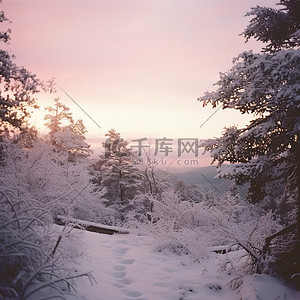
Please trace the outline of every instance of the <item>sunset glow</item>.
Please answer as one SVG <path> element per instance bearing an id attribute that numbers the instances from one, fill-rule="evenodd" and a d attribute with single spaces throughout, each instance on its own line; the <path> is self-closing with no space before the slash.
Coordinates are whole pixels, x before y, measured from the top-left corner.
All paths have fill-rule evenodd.
<path id="1" fill-rule="evenodd" d="M 248 19 L 243 16 L 252 7 L 257 5 L 257 1 L 231 1 L 217 0 L 206 2 L 191 0 L 186 1 L 172 0 L 159 1 L 155 0 L 108 0 L 104 1 L 88 0 L 65 1 L 57 0 L 49 1 L 27 0 L 4 0 L 2 4 L 7 16 L 11 20 L 12 38 L 9 48 L 16 56 L 16 63 L 23 65 L 44 80 L 52 78 L 80 105 L 95 122 L 85 114 L 58 88 L 56 94 L 39 96 L 38 101 L 42 108 L 34 117 L 32 122 L 43 130 L 43 107 L 52 105 L 54 98 L 60 97 L 61 101 L 71 108 L 75 118 L 82 118 L 88 130 L 88 138 L 103 138 L 105 133 L 111 128 L 118 130 L 125 138 L 160 137 L 164 136 L 172 138 L 185 137 L 207 138 L 219 136 L 224 127 L 234 124 L 241 126 L 250 120 L 245 116 L 240 116 L 237 112 L 219 111 L 202 128 L 198 128 L 214 111 L 209 107 L 203 108 L 197 100 L 205 91 L 214 89 L 213 84 L 218 80 L 219 72 L 224 72 L 230 68 L 232 58 L 244 50 L 259 49 L 259 44 L 252 41 L 246 44 L 243 37 L 239 35 L 247 25 Z M 270 0 L 260 1 L 259 5 L 274 6 L 275 2 Z M 101 126 L 101 130 L 96 126 L 95 121 Z"/>

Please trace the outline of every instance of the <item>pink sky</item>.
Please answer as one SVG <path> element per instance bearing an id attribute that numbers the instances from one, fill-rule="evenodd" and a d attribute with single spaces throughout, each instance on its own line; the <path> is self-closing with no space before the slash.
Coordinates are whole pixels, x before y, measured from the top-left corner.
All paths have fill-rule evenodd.
<path id="1" fill-rule="evenodd" d="M 16 56 L 16 63 L 26 67 L 42 79 L 54 78 L 102 128 L 101 130 L 84 114 L 59 89 L 56 95 L 40 96 L 39 101 L 42 106 L 52 105 L 52 99 L 59 96 L 64 103 L 71 108 L 76 118 L 81 118 L 87 127 L 89 136 L 102 137 L 109 129 L 114 128 L 127 138 L 164 137 L 178 138 L 182 137 L 211 138 L 220 135 L 223 128 L 234 124 L 243 125 L 249 118 L 230 111 L 219 111 L 204 127 L 198 128 L 213 111 L 209 108 L 202 108 L 197 100 L 205 91 L 214 89 L 212 84 L 218 80 L 219 72 L 227 71 L 231 66 L 232 58 L 244 50 L 259 49 L 259 44 L 254 41 L 246 44 L 240 34 L 250 21 L 243 15 L 256 5 L 273 6 L 278 2 L 274 0 L 214 0 L 208 1 L 192 0 L 27 0 L 3 0 L 2 8 L 12 23 L 12 39 L 9 47 Z M 43 110 L 36 117 L 34 123 L 39 126 L 43 123 Z"/>

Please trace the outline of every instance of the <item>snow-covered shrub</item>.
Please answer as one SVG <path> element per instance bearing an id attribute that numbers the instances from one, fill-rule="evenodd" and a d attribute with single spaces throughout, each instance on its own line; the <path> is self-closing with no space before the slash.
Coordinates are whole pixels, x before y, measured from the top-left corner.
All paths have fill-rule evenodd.
<path id="1" fill-rule="evenodd" d="M 63 151 L 56 152 L 54 146 L 41 139 L 33 140 L 31 148 L 22 149 L 21 141 L 6 139 L 1 144 L 3 153 L 5 154 L 4 162 L 7 167 L 6 172 L 14 176 L 18 180 L 20 185 L 34 198 L 48 207 L 54 217 L 58 214 L 68 215 L 80 219 L 92 221 L 103 221 L 103 219 L 109 219 L 109 212 L 104 208 L 103 201 L 103 191 L 93 184 L 89 168 L 89 161 L 86 159 L 80 159 L 75 162 L 69 162 L 68 157 L 68 153 Z"/>
<path id="2" fill-rule="evenodd" d="M 81 163 L 81 169 L 73 164 L 65 165 L 60 153 L 52 151 L 52 146 L 39 139 L 32 141 L 30 148 L 26 148 L 18 136 L 8 139 L 3 137 L 1 142 L 0 189 L 0 297 L 14 299 L 31 299 L 35 295 L 42 299 L 44 295 L 64 299 L 64 294 L 76 292 L 73 281 L 78 275 L 69 264 L 78 254 L 76 246 L 67 236 L 69 230 L 59 234 L 60 230 L 52 223 L 57 212 L 62 211 L 71 214 L 77 212 L 80 217 L 89 209 L 83 208 L 83 200 L 89 208 L 100 208 L 95 196 L 88 194 L 94 191 L 88 179 L 88 169 Z M 86 213 L 88 217 L 102 214 L 96 210 Z M 91 278 L 90 274 L 82 274 Z M 96 196 L 100 193 L 95 191 Z"/>
<path id="3" fill-rule="evenodd" d="M 131 224 L 139 229 L 139 233 L 152 236 L 154 240 L 153 245 L 154 249 L 161 251 L 165 249 L 183 255 L 188 255 L 194 260 L 199 260 L 218 246 L 222 246 L 225 251 L 240 248 L 239 255 L 226 257 L 220 268 L 224 271 L 241 276 L 252 273 L 254 271 L 256 260 L 259 256 L 263 248 L 265 242 L 265 238 L 277 231 L 280 227 L 272 212 L 261 214 L 257 211 L 256 207 L 243 200 L 238 196 L 231 193 L 226 193 L 217 200 L 208 201 L 197 203 L 193 201 L 182 201 L 178 194 L 171 187 L 160 194 L 155 196 L 151 195 L 140 195 L 141 199 L 146 199 L 151 204 L 152 208 L 145 217 L 137 222 Z"/>
<path id="4" fill-rule="evenodd" d="M 43 294 L 49 296 L 63 299 L 63 295 L 76 292 L 74 285 L 72 281 L 75 277 L 86 276 L 92 279 L 91 274 L 85 274 L 79 275 L 66 268 L 68 265 L 66 260 L 74 257 L 74 246 L 60 250 L 60 242 L 61 238 L 54 229 L 52 216 L 49 212 L 49 207 L 35 199 L 28 193 L 13 175 L 8 175 L 1 171 L 0 180 L 0 295 L 5 299 L 32 299 L 32 296 L 38 294 L 41 300 Z"/>
<path id="5" fill-rule="evenodd" d="M 191 256 L 193 260 L 199 260 L 208 254 L 207 247 L 213 245 L 215 241 L 210 235 L 210 230 L 214 227 L 212 215 L 216 214 L 213 208 L 206 206 L 202 203 L 196 203 L 192 201 L 181 201 L 179 195 L 170 188 L 155 196 L 151 195 L 144 196 L 152 205 L 152 211 L 145 215 L 144 219 L 139 221 L 139 223 L 132 223 L 132 225 L 138 227 L 139 233 L 147 235 L 153 236 L 155 240 L 153 244 L 154 249 L 160 251 L 166 249 L 181 255 L 187 255 Z"/>
<path id="6" fill-rule="evenodd" d="M 220 199 L 219 205 L 217 208 L 220 212 L 215 220 L 217 230 L 222 238 L 224 244 L 229 244 L 233 242 L 245 242 L 252 245 L 253 248 L 261 249 L 264 245 L 266 237 L 272 234 L 281 228 L 278 221 L 272 212 L 262 213 L 258 211 L 257 207 L 240 198 L 238 195 L 233 195 L 229 193 L 225 193 Z"/>
<path id="7" fill-rule="evenodd" d="M 226 255 L 223 261 L 220 265 L 220 271 L 225 272 L 234 278 L 229 281 L 229 286 L 233 288 L 239 287 L 242 282 L 245 275 L 253 274 L 257 269 L 257 264 L 263 252 L 263 248 L 265 244 L 266 238 L 282 228 L 272 211 L 263 214 L 258 211 L 257 207 L 227 192 L 220 200 L 220 210 L 223 214 L 218 214 L 216 221 L 218 225 L 215 230 L 215 235 L 222 237 L 220 240 L 222 245 L 226 245 Z M 229 251 L 240 249 L 232 253 Z"/>

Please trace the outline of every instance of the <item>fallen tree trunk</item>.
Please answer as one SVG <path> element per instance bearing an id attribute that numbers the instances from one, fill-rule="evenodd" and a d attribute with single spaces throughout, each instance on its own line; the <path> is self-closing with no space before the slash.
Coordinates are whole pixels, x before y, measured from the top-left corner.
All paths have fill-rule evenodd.
<path id="1" fill-rule="evenodd" d="M 116 234 L 128 234 L 129 230 L 121 227 L 111 226 L 80 220 L 58 215 L 55 220 L 56 225 L 61 225 L 63 226 L 67 224 L 71 224 L 74 228 L 83 229 L 88 231 L 111 235 Z"/>

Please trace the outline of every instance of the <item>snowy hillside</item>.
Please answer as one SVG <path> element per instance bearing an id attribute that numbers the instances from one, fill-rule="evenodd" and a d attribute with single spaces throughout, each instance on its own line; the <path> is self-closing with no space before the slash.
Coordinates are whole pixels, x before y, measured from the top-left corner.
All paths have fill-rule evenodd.
<path id="1" fill-rule="evenodd" d="M 275 279 L 266 275 L 247 276 L 239 294 L 229 288 L 231 276 L 218 272 L 219 264 L 226 258 L 226 254 L 212 254 L 199 262 L 194 262 L 185 256 L 180 256 L 167 252 L 153 252 L 153 242 L 150 238 L 133 235 L 104 235 L 85 231 L 73 230 L 77 240 L 81 245 L 82 253 L 79 259 L 80 265 L 76 267 L 79 273 L 91 271 L 96 282 L 91 285 L 88 279 L 82 278 L 76 281 L 78 292 L 87 300 L 128 300 L 132 299 L 141 300 L 236 300 L 253 300 L 257 299 L 264 300 L 291 300 L 300 299 L 300 292 L 296 292 L 283 285 Z M 78 299 L 71 296 L 67 300 L 73 300 Z M 230 253 L 235 256 L 238 251 Z"/>

